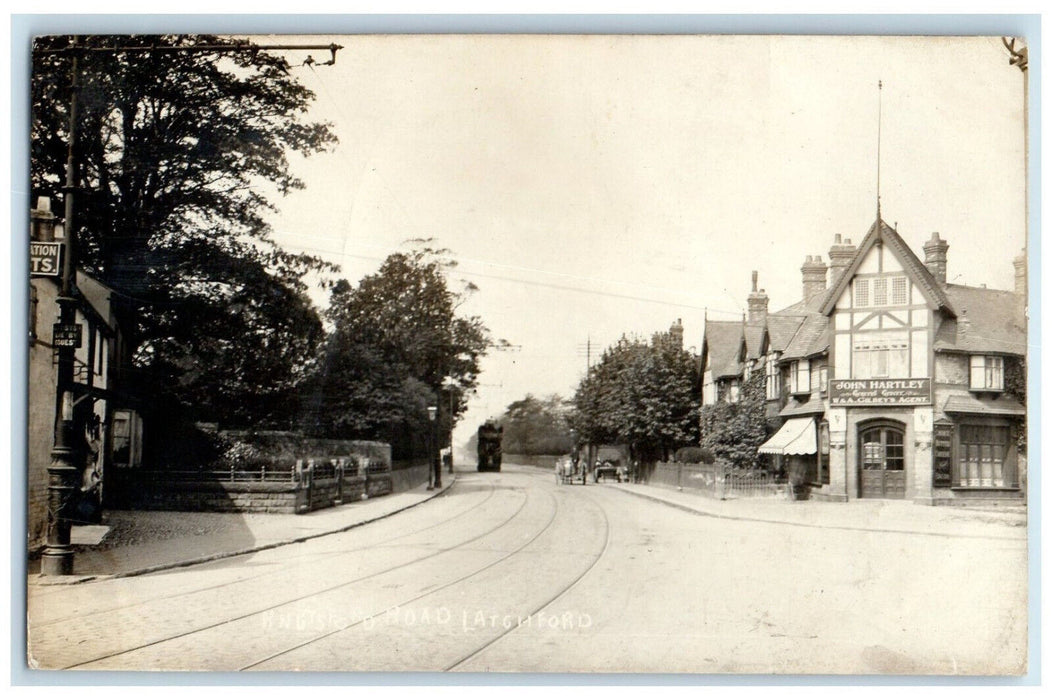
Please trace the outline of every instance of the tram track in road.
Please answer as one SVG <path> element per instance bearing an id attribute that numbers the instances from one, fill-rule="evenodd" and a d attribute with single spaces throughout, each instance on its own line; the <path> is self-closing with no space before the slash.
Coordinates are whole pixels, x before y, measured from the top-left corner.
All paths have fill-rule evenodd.
<path id="1" fill-rule="evenodd" d="M 276 564 L 279 568 L 222 582 L 180 591 L 174 594 L 161 595 L 140 599 L 129 603 L 34 623 L 33 628 L 38 630 L 75 619 L 79 620 L 89 616 L 109 614 L 145 605 L 159 601 L 205 593 L 281 575 L 285 573 L 285 567 L 280 565 L 295 560 L 308 560 L 324 556 L 343 557 L 381 547 L 400 540 L 440 527 L 465 516 L 484 506 L 495 494 L 498 490 L 492 483 L 486 482 L 488 490 L 484 499 L 469 506 L 446 518 L 423 527 L 393 536 L 367 545 L 331 552 L 306 554 L 286 559 L 280 564 Z M 315 540 L 343 535 L 345 531 L 318 536 Z M 117 579 L 108 579 L 97 583 L 108 583 Z M 367 523 L 367 527 L 375 523 Z M 242 557 L 251 555 L 236 555 Z M 215 563 L 210 561 L 206 565 Z"/>
<path id="2" fill-rule="evenodd" d="M 577 576 L 548 599 L 524 617 L 519 617 L 516 625 L 499 633 L 487 641 L 445 668 L 444 671 L 452 671 L 477 657 L 502 639 L 513 633 L 522 627 L 523 621 L 532 619 L 575 588 L 598 564 L 609 550 L 611 541 L 611 529 L 609 517 L 601 504 L 590 496 L 586 496 L 587 500 L 591 501 L 602 515 L 605 531 L 603 547 L 594 557 L 588 566 Z"/>
<path id="3" fill-rule="evenodd" d="M 525 492 L 525 497 L 513 513 L 495 526 L 479 534 L 448 547 L 444 547 L 425 555 L 358 577 L 326 586 L 312 591 L 207 624 L 199 625 L 194 628 L 155 638 L 140 644 L 99 655 L 64 666 L 59 670 L 69 670 L 76 669 L 178 639 L 184 638 L 233 623 L 276 611 L 283 607 L 290 606 L 308 599 L 328 593 L 426 561 L 454 551 L 489 536 L 505 527 L 519 516 L 525 508 L 530 496 Z M 432 528 L 421 528 L 425 531 Z"/>
<path id="4" fill-rule="evenodd" d="M 551 528 L 559 511 L 558 499 L 553 496 L 553 504 L 552 513 L 545 525 L 529 539 L 500 558 L 444 584 L 429 589 L 415 596 L 347 624 L 317 635 L 310 639 L 269 655 L 239 668 L 239 671 L 249 670 L 293 652 L 311 645 L 365 623 L 367 619 L 377 618 L 404 607 L 475 577 L 504 562 L 525 549 Z"/>

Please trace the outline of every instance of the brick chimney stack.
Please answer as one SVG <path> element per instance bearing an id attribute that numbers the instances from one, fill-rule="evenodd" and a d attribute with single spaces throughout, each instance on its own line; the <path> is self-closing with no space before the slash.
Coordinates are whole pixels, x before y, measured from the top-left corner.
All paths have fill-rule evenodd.
<path id="1" fill-rule="evenodd" d="M 51 210 L 51 202 L 49 197 L 42 196 L 38 198 L 37 207 L 31 210 L 31 220 L 30 237 L 32 241 L 43 242 L 50 242 L 54 240 L 55 226 L 55 216 Z"/>
<path id="2" fill-rule="evenodd" d="M 950 245 L 945 241 L 940 239 L 938 232 L 933 232 L 931 239 L 922 246 L 925 254 L 925 265 L 940 284 L 946 284 L 947 276 L 947 252 Z"/>
<path id="3" fill-rule="evenodd" d="M 1027 261 L 1025 255 L 1021 254 L 1012 261 L 1015 269 L 1015 293 L 1019 295 L 1026 296 L 1028 292 L 1027 286 Z"/>
<path id="4" fill-rule="evenodd" d="M 803 297 L 805 302 L 822 293 L 826 288 L 826 278 L 828 268 L 821 255 L 807 255 L 805 261 L 801 268 L 803 287 Z"/>
<path id="5" fill-rule="evenodd" d="M 670 342 L 673 348 L 679 350 L 683 350 L 683 343 L 684 331 L 682 323 L 682 319 L 678 319 L 675 323 L 670 326 L 669 333 Z"/>
<path id="6" fill-rule="evenodd" d="M 763 289 L 757 290 L 758 272 L 754 270 L 752 273 L 752 289 L 747 299 L 748 307 L 748 322 L 752 324 L 766 324 L 768 309 L 768 297 Z"/>
<path id="7" fill-rule="evenodd" d="M 828 252 L 829 258 L 829 281 L 830 285 L 836 284 L 844 270 L 849 266 L 856 252 L 856 248 L 852 243 L 851 239 L 847 239 L 842 242 L 841 235 L 836 233 L 834 243 Z"/>

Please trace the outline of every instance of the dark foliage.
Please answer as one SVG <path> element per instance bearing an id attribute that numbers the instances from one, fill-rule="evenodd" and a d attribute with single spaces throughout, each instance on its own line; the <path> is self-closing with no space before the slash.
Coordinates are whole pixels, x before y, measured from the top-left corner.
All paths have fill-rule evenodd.
<path id="1" fill-rule="evenodd" d="M 304 273 L 327 269 L 318 258 L 284 252 L 273 243 L 265 217 L 275 206 L 269 197 L 304 186 L 289 170 L 288 153 L 309 155 L 335 145 L 328 125 L 303 121 L 314 95 L 290 77 L 285 59 L 262 51 L 213 52 L 96 50 L 101 48 L 233 44 L 232 40 L 211 36 L 85 36 L 75 53 L 69 36 L 39 37 L 33 50 L 31 155 L 32 194 L 58 198 L 63 183 L 67 147 L 72 57 L 78 57 L 79 98 L 75 156 L 77 184 L 74 219 L 79 266 L 113 289 L 125 336 L 130 343 L 132 371 L 124 387 L 143 398 L 156 420 L 189 407 L 195 419 L 231 425 L 286 425 L 291 419 L 289 398 L 322 337 L 320 319 L 305 294 Z"/>

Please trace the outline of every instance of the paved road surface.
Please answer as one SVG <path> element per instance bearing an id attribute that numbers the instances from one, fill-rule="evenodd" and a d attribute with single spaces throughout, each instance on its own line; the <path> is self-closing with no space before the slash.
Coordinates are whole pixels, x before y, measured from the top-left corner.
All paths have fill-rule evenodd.
<path id="1" fill-rule="evenodd" d="M 603 486 L 557 486 L 550 472 L 507 465 L 502 473 L 464 473 L 447 494 L 393 517 L 343 533 L 213 563 L 142 576 L 66 586 L 30 587 L 30 652 L 38 668 L 169 670 L 457 671 L 777 673 L 1022 673 L 1026 656 L 1026 529 L 991 529 L 990 536 L 948 536 L 822 528 L 702 517 Z"/>

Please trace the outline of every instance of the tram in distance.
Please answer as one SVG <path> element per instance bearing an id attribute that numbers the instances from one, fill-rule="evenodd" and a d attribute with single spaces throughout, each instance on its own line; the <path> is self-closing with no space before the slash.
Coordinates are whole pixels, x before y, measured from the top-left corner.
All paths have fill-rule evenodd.
<path id="1" fill-rule="evenodd" d="M 503 426 L 499 426 L 491 419 L 479 427 L 477 437 L 478 471 L 501 471 Z"/>

